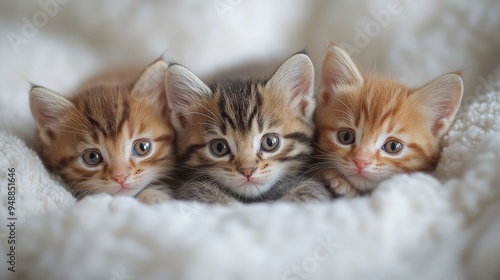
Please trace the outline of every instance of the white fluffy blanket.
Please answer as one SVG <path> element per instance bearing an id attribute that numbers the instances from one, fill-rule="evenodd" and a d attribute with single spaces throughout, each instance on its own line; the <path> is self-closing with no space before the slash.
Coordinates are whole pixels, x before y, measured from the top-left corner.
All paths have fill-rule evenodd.
<path id="1" fill-rule="evenodd" d="M 500 126 L 500 71 L 493 71 L 499 67 L 500 33 L 500 4 L 496 1 L 427 1 L 401 2 L 402 9 L 354 56 L 365 70 L 376 65 L 378 71 L 418 84 L 443 72 L 465 68 L 466 99 L 449 134 L 436 173 L 397 176 L 384 182 L 370 197 L 306 204 L 269 203 L 235 207 L 210 206 L 194 203 L 174 201 L 153 206 L 143 205 L 131 198 L 101 195 L 89 197 L 76 203 L 56 177 L 48 173 L 34 150 L 34 125 L 29 112 L 26 79 L 65 93 L 87 75 L 106 65 L 127 59 L 145 62 L 168 50 L 168 54 L 200 74 L 208 74 L 215 69 L 254 59 L 282 58 L 307 45 L 318 70 L 328 39 L 355 45 L 356 27 L 364 28 L 374 20 L 373 13 L 388 9 L 388 1 L 330 2 L 294 1 L 166 1 L 161 3 L 145 1 L 60 1 L 58 9 L 27 43 L 21 44 L 16 52 L 5 35 L 0 46 L 0 256 L 0 279 L 391 279 L 500 279 Z M 5 1 L 0 4 L 0 29 L 3 34 L 22 34 L 23 16 L 32 21 L 34 13 L 43 10 L 37 2 Z M 16 194 L 14 220 L 9 220 L 8 168 L 15 168 Z M 10 240 L 15 240 L 15 272 L 8 271 L 11 249 Z M 15 229 L 9 230 L 10 222 L 15 222 Z"/>

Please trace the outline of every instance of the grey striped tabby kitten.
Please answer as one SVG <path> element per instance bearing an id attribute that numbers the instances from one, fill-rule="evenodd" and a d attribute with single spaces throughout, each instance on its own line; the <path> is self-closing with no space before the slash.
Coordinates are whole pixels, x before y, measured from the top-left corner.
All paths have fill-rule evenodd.
<path id="1" fill-rule="evenodd" d="M 271 200 L 300 201 L 319 200 L 328 200 L 330 195 L 324 186 L 315 180 L 302 178 L 306 162 L 313 152 L 312 143 L 314 132 L 313 116 L 315 105 L 313 94 L 314 72 L 312 63 L 307 55 L 300 53 L 287 59 L 268 81 L 231 77 L 217 80 L 208 86 L 185 67 L 174 64 L 167 69 L 166 82 L 166 89 L 171 111 L 171 120 L 177 135 L 178 163 L 182 171 L 185 182 L 175 193 L 175 197 L 179 199 L 225 204 L 259 202 Z"/>

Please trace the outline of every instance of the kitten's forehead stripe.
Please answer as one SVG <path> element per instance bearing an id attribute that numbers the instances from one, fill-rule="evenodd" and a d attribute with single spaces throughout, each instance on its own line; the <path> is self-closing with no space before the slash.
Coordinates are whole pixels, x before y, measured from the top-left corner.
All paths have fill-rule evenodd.
<path id="1" fill-rule="evenodd" d="M 222 123 L 221 121 L 220 129 L 223 135 L 226 135 L 227 133 L 227 126 L 225 121 L 223 121 Z M 221 118 L 223 118 L 222 115 L 222 113 L 220 114 Z"/>
<path id="2" fill-rule="evenodd" d="M 256 84 L 253 84 L 252 87 L 252 92 L 254 92 L 255 96 L 253 104 L 253 109 L 252 109 L 249 117 L 248 118 L 247 125 L 249 129 L 252 126 L 254 118 L 257 116 L 259 119 L 260 115 L 260 109 L 262 105 L 262 97 L 260 92 L 259 92 Z"/>
<path id="3" fill-rule="evenodd" d="M 226 112 L 227 108 L 227 104 L 225 96 L 222 93 L 219 98 L 219 100 L 218 104 L 221 118 L 225 121 L 229 122 L 230 126 L 234 128 L 235 127 L 235 123 L 234 122 Z M 225 131 L 228 129 L 225 127 L 224 128 L 223 130 Z M 224 127 L 225 125 L 224 123 Z M 225 135 L 225 132 L 224 133 Z"/>
<path id="4" fill-rule="evenodd" d="M 386 129 L 389 133 L 393 131 L 395 122 L 399 121 L 396 119 L 406 109 L 398 102 L 403 94 L 406 94 L 399 89 L 390 88 L 374 90 L 370 84 L 363 91 L 363 101 L 359 100 L 360 106 L 359 114 L 355 115 L 355 123 L 356 127 L 363 127 L 363 134 L 368 136 L 362 141 L 367 142 L 373 141 L 379 130 L 382 128 Z M 348 103 L 344 98 L 344 103 L 350 105 L 341 105 L 348 106 L 344 110 L 347 112 L 355 112 L 357 108 L 352 108 L 352 103 Z M 382 95 L 380 90 L 384 91 Z"/>
<path id="5" fill-rule="evenodd" d="M 259 119 L 260 108 L 262 103 L 262 98 L 254 81 L 248 80 L 246 81 L 229 80 L 225 81 L 222 81 L 217 84 L 212 86 L 213 90 L 219 95 L 218 106 L 222 119 L 226 121 L 234 130 L 239 130 L 247 132 L 251 129 L 254 120 L 257 116 L 258 122 L 262 123 Z M 224 132 L 226 132 L 226 128 L 224 126 L 220 129 Z"/>
<path id="6" fill-rule="evenodd" d="M 259 111 L 261 101 L 260 99 L 260 95 L 261 94 L 257 93 L 257 101 L 249 117 L 246 125 L 247 127 L 251 127 L 254 119 L 257 115 Z"/>
<path id="7" fill-rule="evenodd" d="M 123 112 L 121 116 L 121 118 L 116 127 L 116 131 L 114 131 L 114 134 L 118 133 L 118 131 L 122 129 L 124 124 L 127 119 L 129 119 L 129 113 L 130 107 L 128 103 L 128 99 L 123 98 L 122 100 L 122 104 Z"/>
<path id="8" fill-rule="evenodd" d="M 96 131 L 94 132 L 100 132 L 106 138 L 112 135 L 117 135 L 130 116 L 129 107 L 130 109 L 129 99 L 127 95 L 123 94 L 124 90 L 123 88 L 117 88 L 107 91 L 101 90 L 95 91 L 89 90 L 85 93 L 89 100 L 77 100 L 77 107 L 82 107 L 82 114 L 87 118 L 91 125 Z M 95 141 L 97 142 L 96 135 L 93 135 Z M 109 101 L 110 97 L 114 99 L 110 103 Z"/>
<path id="9" fill-rule="evenodd" d="M 107 136 L 106 132 L 102 126 L 97 121 L 92 115 L 88 104 L 84 103 L 84 115 L 90 123 L 95 131 L 92 132 L 94 132 L 93 137 L 94 141 L 98 141 L 97 131 L 98 133 L 98 131 L 102 133 L 105 137 Z"/>
<path id="10" fill-rule="evenodd" d="M 259 115 L 257 119 L 259 133 L 262 133 L 264 128 L 264 122 L 263 118 Z"/>

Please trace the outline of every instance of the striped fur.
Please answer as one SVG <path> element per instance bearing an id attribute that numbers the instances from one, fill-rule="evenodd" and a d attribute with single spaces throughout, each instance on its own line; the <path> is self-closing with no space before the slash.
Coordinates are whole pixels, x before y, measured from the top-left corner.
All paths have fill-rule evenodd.
<path id="1" fill-rule="evenodd" d="M 208 86 L 182 66 L 173 64 L 167 71 L 167 91 L 172 107 L 177 136 L 178 160 L 187 182 L 177 192 L 177 198 L 218 203 L 230 201 L 250 202 L 279 199 L 294 186 L 316 189 L 326 197 L 323 186 L 318 183 L 298 184 L 297 180 L 313 152 L 311 144 L 314 136 L 313 113 L 315 104 L 312 97 L 313 69 L 309 58 L 302 53 L 291 57 L 268 81 L 236 77 L 220 79 Z M 275 151 L 266 152 L 261 146 L 261 140 L 268 135 L 278 136 L 280 144 Z M 229 149 L 229 154 L 218 157 L 211 152 L 210 144 L 218 139 L 225 141 Z M 245 173 L 245 169 L 255 169 L 251 174 Z"/>
<path id="2" fill-rule="evenodd" d="M 168 198 L 168 191 L 159 181 L 165 177 L 174 164 L 173 147 L 175 139 L 173 129 L 168 122 L 166 99 L 164 88 L 165 71 L 167 66 L 165 62 L 159 61 L 148 67 L 139 77 L 139 73 L 111 78 L 107 81 L 99 77 L 82 86 L 73 97 L 68 99 L 43 87 L 35 86 L 31 89 L 30 96 L 31 109 L 37 125 L 43 159 L 49 169 L 61 175 L 74 196 L 80 198 L 88 194 L 105 192 L 114 195 L 138 196 L 143 202 L 155 202 Z M 152 144 L 149 153 L 139 156 L 133 152 L 134 141 L 148 140 Z M 84 154 L 93 149 L 99 153 L 104 161 L 95 165 L 85 164 Z M 116 180 L 120 175 L 124 178 L 122 183 Z M 143 190 L 150 185 L 154 186 Z"/>
<path id="3" fill-rule="evenodd" d="M 333 44 L 326 55 L 323 65 L 322 79 L 317 98 L 318 104 L 315 119 L 317 127 L 318 155 L 320 172 L 329 186 L 338 194 L 354 195 L 359 192 L 367 192 L 373 190 L 379 182 L 396 174 L 420 171 L 433 171 L 440 156 L 440 141 L 447 132 L 459 107 L 463 90 L 462 79 L 457 74 L 446 74 L 420 88 L 410 88 L 390 79 L 374 76 L 363 76 L 356 67 L 345 51 Z M 353 132 L 356 140 L 350 144 L 342 143 L 339 134 L 347 130 Z M 389 140 L 402 144 L 402 149 L 394 154 L 384 146 Z"/>

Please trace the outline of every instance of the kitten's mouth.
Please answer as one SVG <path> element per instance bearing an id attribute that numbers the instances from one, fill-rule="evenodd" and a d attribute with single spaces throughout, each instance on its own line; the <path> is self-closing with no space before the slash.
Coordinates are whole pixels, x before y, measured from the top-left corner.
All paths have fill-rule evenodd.
<path id="1" fill-rule="evenodd" d="M 250 188 L 260 187 L 262 184 L 258 182 L 253 178 L 245 178 L 245 181 L 238 185 L 238 188 L 243 188 L 241 189 Z"/>
<path id="2" fill-rule="evenodd" d="M 116 186 L 117 190 L 116 193 L 127 193 L 136 188 L 135 185 L 134 185 L 130 183 L 124 183 L 123 185 L 121 184 L 117 184 Z"/>
<path id="3" fill-rule="evenodd" d="M 269 178 L 257 177 L 252 177 L 247 180 L 247 178 L 239 178 L 239 182 L 232 182 L 232 184 L 228 185 L 234 192 L 245 197 L 257 197 L 261 195 L 265 192 L 269 190 L 274 184 L 274 180 L 270 180 Z"/>
<path id="4" fill-rule="evenodd" d="M 239 186 L 242 187 L 249 187 L 257 185 L 259 185 L 259 184 L 249 179 L 250 180 L 248 180 Z"/>

